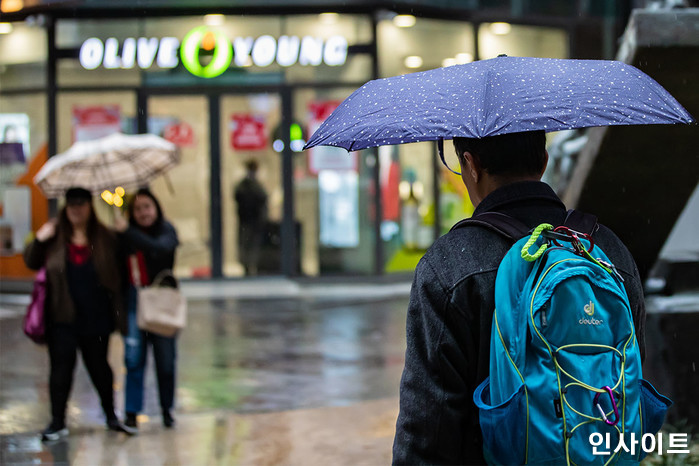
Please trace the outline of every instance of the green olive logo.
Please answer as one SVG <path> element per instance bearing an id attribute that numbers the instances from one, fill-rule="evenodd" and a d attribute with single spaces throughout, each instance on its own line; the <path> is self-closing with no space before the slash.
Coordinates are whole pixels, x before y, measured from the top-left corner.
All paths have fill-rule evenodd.
<path id="1" fill-rule="evenodd" d="M 186 35 L 182 41 L 180 51 L 180 56 L 183 64 L 187 70 L 196 76 L 207 78 L 212 78 L 218 76 L 226 71 L 232 60 L 233 53 L 230 40 L 224 36 L 221 32 L 211 30 L 205 26 L 201 26 L 193 29 Z M 202 67 L 199 57 L 201 50 L 209 51 L 213 50 L 213 55 L 210 62 L 206 65 Z"/>

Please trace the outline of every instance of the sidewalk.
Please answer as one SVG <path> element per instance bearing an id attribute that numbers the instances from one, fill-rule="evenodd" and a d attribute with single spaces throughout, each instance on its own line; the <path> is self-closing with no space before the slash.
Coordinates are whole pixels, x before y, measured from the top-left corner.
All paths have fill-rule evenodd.
<path id="1" fill-rule="evenodd" d="M 142 425 L 139 434 L 134 437 L 108 431 L 101 426 L 83 426 L 72 429 L 67 439 L 51 444 L 42 444 L 37 435 L 22 435 L 0 436 L 0 465 L 34 464 L 73 465 L 133 465 L 144 466 L 167 465 L 339 465 L 384 465 L 390 463 L 392 445 L 398 411 L 398 398 L 363 402 L 343 407 L 330 407 L 257 414 L 240 414 L 222 411 L 218 412 L 179 415 L 177 428 L 165 431 L 155 418 Z"/>
<path id="2" fill-rule="evenodd" d="M 398 410 L 398 391 L 405 353 L 405 323 L 410 282 L 380 282 L 374 283 L 261 278 L 257 279 L 181 283 L 189 302 L 188 325 L 178 338 L 176 429 L 168 431 L 162 427 L 152 360 L 148 363 L 145 406 L 139 418 L 140 434 L 135 437 L 106 431 L 100 406 L 82 363 L 78 362 L 67 417 L 70 436 L 53 445 L 41 444 L 38 433 L 48 422 L 49 405 L 47 385 L 48 359 L 45 346 L 35 345 L 21 333 L 21 321 L 29 294 L 0 294 L 0 464 L 99 465 L 346 465 L 388 465 Z M 120 335 L 112 334 L 109 359 L 115 375 L 115 399 L 118 413 L 123 416 L 123 346 Z"/>
<path id="3" fill-rule="evenodd" d="M 379 277 L 373 278 L 343 278 L 319 279 L 310 278 L 294 279 L 279 277 L 265 277 L 238 279 L 182 280 L 180 286 L 183 293 L 189 300 L 214 299 L 280 299 L 284 298 L 345 299 L 387 299 L 410 295 L 411 277 L 402 276 L 394 278 Z M 0 293 L 0 318 L 2 318 L 2 305 L 27 306 L 30 301 L 30 292 Z M 25 285 L 24 289 L 31 289 Z"/>

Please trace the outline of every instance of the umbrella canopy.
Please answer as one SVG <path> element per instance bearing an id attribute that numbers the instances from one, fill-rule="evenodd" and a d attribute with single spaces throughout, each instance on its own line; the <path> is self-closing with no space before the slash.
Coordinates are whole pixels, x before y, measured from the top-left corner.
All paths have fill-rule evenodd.
<path id="1" fill-rule="evenodd" d="M 126 189 L 141 187 L 179 163 L 180 155 L 176 145 L 162 138 L 152 134 L 130 135 L 116 133 L 100 139 L 77 142 L 66 151 L 50 158 L 42 167 L 33 180 L 48 198 L 60 197 L 70 187 L 79 186 L 89 190 L 94 194 L 120 186 Z"/>
<path id="2" fill-rule="evenodd" d="M 689 123 L 694 119 L 662 86 L 636 68 L 618 61 L 555 59 L 501 56 L 497 58 L 371 81 L 354 92 L 330 115 L 312 136 L 304 148 L 322 145 L 342 147 L 349 151 L 378 146 L 462 137 L 479 138 L 509 133 L 536 130 L 553 131 L 598 126 L 648 124 Z"/>

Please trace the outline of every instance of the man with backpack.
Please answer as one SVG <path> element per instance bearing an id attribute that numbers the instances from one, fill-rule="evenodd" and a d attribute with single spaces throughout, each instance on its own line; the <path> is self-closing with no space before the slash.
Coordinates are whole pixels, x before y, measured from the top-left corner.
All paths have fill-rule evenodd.
<path id="1" fill-rule="evenodd" d="M 490 368 L 491 328 L 495 306 L 495 283 L 499 265 L 516 239 L 488 226 L 489 221 L 468 221 L 457 225 L 447 234 L 437 240 L 424 256 L 416 268 L 407 317 L 407 349 L 400 391 L 400 409 L 393 449 L 393 464 L 485 464 L 478 410 L 473 400 L 474 390 L 488 377 Z M 487 213 L 503 214 L 530 230 L 544 223 L 556 226 L 563 225 L 569 217 L 566 207 L 549 186 L 540 181 L 548 161 L 543 130 L 475 139 L 453 138 L 461 169 L 461 176 L 476 209 L 473 217 L 478 218 Z M 635 262 L 627 249 L 612 231 L 585 218 L 573 230 L 588 228 L 595 246 L 604 251 L 623 281 L 634 325 L 635 336 L 642 359 L 644 355 L 644 330 L 645 312 L 641 282 Z"/>

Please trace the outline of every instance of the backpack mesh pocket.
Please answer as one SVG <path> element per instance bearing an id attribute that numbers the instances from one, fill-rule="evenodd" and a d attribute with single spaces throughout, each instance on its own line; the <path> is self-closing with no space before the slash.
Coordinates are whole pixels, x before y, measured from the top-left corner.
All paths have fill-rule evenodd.
<path id="1" fill-rule="evenodd" d="M 496 406 L 490 405 L 490 378 L 486 378 L 484 382 L 479 385 L 474 394 L 474 401 L 479 410 L 479 420 L 483 436 L 484 454 L 486 461 L 491 464 L 495 463 L 506 465 L 513 464 L 518 465 L 523 464 L 525 459 L 527 420 L 526 391 L 523 384 L 504 402 Z"/>

